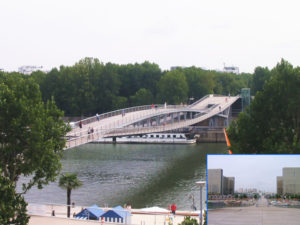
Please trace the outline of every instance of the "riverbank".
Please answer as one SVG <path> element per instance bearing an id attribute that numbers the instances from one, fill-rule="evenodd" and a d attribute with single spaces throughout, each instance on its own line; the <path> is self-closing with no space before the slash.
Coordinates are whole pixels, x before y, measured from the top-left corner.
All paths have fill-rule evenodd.
<path id="1" fill-rule="evenodd" d="M 102 221 L 82 220 L 71 218 L 67 218 L 67 207 L 62 205 L 50 205 L 28 204 L 28 212 L 31 217 L 28 225 L 46 225 L 50 224 L 61 225 L 79 225 L 98 224 Z M 131 224 L 140 225 L 163 225 L 168 224 L 169 221 L 172 220 L 174 225 L 181 223 L 184 219 L 184 216 L 190 216 L 193 218 L 198 219 L 199 215 L 199 210 L 198 212 L 188 211 L 177 211 L 175 216 L 166 210 L 161 209 L 157 208 L 157 210 L 146 211 L 139 209 L 131 209 Z M 71 207 L 71 215 L 79 213 L 79 212 L 86 207 L 77 206 L 75 207 Z M 101 208 L 105 211 L 109 210 L 111 208 Z M 54 209 L 55 216 L 51 216 Z"/>

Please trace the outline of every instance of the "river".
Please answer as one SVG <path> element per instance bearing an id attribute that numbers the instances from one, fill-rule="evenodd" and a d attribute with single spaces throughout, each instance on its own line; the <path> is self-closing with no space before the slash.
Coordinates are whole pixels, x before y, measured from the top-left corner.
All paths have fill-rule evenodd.
<path id="1" fill-rule="evenodd" d="M 194 182 L 205 179 L 206 167 L 206 153 L 215 154 L 224 153 L 226 148 L 225 144 L 206 144 L 184 145 L 150 144 L 87 144 L 82 146 L 71 149 L 64 152 L 62 162 L 63 167 L 61 172 L 76 173 L 79 179 L 83 182 L 83 186 L 77 189 L 72 191 L 72 201 L 79 205 L 88 206 L 94 204 L 111 207 L 118 205 L 130 204 L 134 208 L 139 208 L 157 206 L 167 208 L 170 204 L 175 203 L 180 210 L 191 210 L 193 195 L 197 209 L 199 209 L 200 195 L 200 188 Z M 24 196 L 28 202 L 46 204 L 46 203 L 61 204 L 66 204 L 66 191 L 58 187 L 58 182 L 53 182 L 41 190 L 34 187 Z M 205 193 L 203 201 L 206 197 Z"/>

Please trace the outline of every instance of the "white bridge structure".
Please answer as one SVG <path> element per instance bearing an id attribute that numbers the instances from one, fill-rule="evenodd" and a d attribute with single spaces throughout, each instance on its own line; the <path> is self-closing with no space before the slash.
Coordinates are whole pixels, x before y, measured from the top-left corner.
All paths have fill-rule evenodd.
<path id="1" fill-rule="evenodd" d="M 79 121 L 75 123 L 71 131 L 67 133 L 67 140 L 65 149 L 71 148 L 91 142 L 95 141 L 100 138 L 107 137 L 117 137 L 135 135 L 140 135 L 149 133 L 166 132 L 182 128 L 196 125 L 206 120 L 210 124 L 214 122 L 211 118 L 222 117 L 224 122 L 224 126 L 227 126 L 229 122 L 228 120 L 232 105 L 241 97 L 239 96 L 208 95 L 190 105 L 150 105 L 128 108 L 102 114 Z M 78 127 L 81 122 L 82 128 Z"/>

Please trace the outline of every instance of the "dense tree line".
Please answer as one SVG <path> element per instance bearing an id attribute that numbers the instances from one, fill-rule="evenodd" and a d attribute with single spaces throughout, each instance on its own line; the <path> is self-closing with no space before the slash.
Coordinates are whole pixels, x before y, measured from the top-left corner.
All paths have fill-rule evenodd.
<path id="1" fill-rule="evenodd" d="M 199 99 L 205 95 L 214 93 L 228 95 L 229 93 L 233 95 L 240 93 L 241 88 L 250 87 L 252 83 L 252 74 L 242 74 L 238 75 L 220 72 L 204 70 L 197 67 L 181 68 L 171 71 L 162 71 L 157 64 L 147 62 L 123 65 L 108 63 L 101 63 L 98 59 L 90 58 L 85 58 L 72 66 L 62 66 L 58 69 L 52 69 L 49 73 L 35 72 L 30 75 L 39 83 L 44 102 L 48 100 L 53 96 L 58 107 L 65 111 L 65 115 L 70 116 L 88 116 L 117 109 L 139 105 L 155 104 L 162 104 L 166 102 L 169 104 L 174 104 L 187 103 L 188 99 L 192 97 L 196 100 Z"/>
<path id="2" fill-rule="evenodd" d="M 266 154 L 281 153 L 293 154 L 300 153 L 300 71 L 300 67 L 295 68 L 288 62 L 282 60 L 275 68 L 270 71 L 264 67 L 259 69 L 262 76 L 268 77 L 264 83 L 260 88 L 250 106 L 245 113 L 240 114 L 237 121 L 232 122 L 228 133 L 232 146 L 233 153 L 254 153 L 259 154 L 264 153 Z"/>

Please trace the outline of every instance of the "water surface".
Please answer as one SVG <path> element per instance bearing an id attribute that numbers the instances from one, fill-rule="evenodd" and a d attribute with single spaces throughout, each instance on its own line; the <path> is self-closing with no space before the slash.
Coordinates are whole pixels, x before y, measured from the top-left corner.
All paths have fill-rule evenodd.
<path id="1" fill-rule="evenodd" d="M 200 192 L 200 188 L 194 182 L 206 179 L 205 175 L 206 171 L 206 154 L 223 153 L 226 148 L 224 144 L 171 145 L 163 144 L 88 144 L 65 151 L 62 161 L 63 168 L 61 172 L 76 173 L 84 185 L 80 188 L 72 191 L 72 201 L 79 205 L 83 205 L 88 206 L 94 204 L 101 206 L 112 206 L 130 204 L 135 208 L 140 208 L 154 206 L 158 206 L 166 208 L 174 202 L 179 208 L 188 210 L 191 208 L 194 196 L 196 206 L 199 210 Z M 41 190 L 34 188 L 27 193 L 25 197 L 28 202 L 62 204 L 66 204 L 66 191 L 58 187 L 57 181 L 50 184 Z"/>

